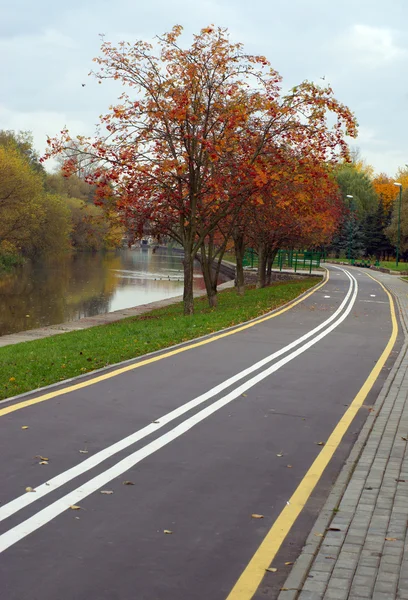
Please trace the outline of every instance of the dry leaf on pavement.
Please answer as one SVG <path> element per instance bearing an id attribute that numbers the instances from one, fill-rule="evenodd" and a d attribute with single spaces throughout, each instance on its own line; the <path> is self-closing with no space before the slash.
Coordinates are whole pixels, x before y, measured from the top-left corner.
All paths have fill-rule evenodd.
<path id="1" fill-rule="evenodd" d="M 286 562 L 285 563 L 286 566 L 293 565 L 294 563 L 290 561 Z"/>
<path id="2" fill-rule="evenodd" d="M 123 480 L 123 485 L 136 485 L 131 481 L 125 480 L 124 482 Z"/>
<path id="3" fill-rule="evenodd" d="M 76 505 L 71 505 L 69 508 L 72 510 L 80 510 L 81 508 L 80 506 Z"/>
<path id="4" fill-rule="evenodd" d="M 283 453 L 281 452 L 276 455 L 278 457 L 282 457 L 283 455 Z"/>
<path id="5" fill-rule="evenodd" d="M 28 492 L 35 492 L 35 490 L 31 487 L 29 486 L 25 488 L 25 491 Z"/>
<path id="6" fill-rule="evenodd" d="M 171 534 L 174 533 L 170 530 L 166 530 L 166 529 L 162 532 L 165 534 Z"/>
<path id="7" fill-rule="evenodd" d="M 111 490 L 103 490 L 100 492 L 101 494 L 110 495 L 114 493 L 112 490 Z"/>
<path id="8" fill-rule="evenodd" d="M 250 516 L 255 519 L 260 519 L 264 518 L 264 515 L 255 513 L 254 513 Z"/>
<path id="9" fill-rule="evenodd" d="M 324 446 L 325 444 L 325 442 L 322 441 L 315 443 L 320 446 Z"/>
<path id="10" fill-rule="evenodd" d="M 49 458 L 48 457 L 44 457 L 40 455 L 37 455 L 34 457 L 42 461 L 49 461 Z"/>
<path id="11" fill-rule="evenodd" d="M 272 567 L 264 569 L 269 572 L 273 572 L 273 573 L 277 572 L 278 569 L 276 568 L 270 568 Z"/>
<path id="12" fill-rule="evenodd" d="M 88 450 L 79 450 L 79 453 L 86 454 L 88 453 Z"/>
<path id="13" fill-rule="evenodd" d="M 38 463 L 41 465 L 47 465 L 49 464 L 47 460 L 43 460 Z"/>
<path id="14" fill-rule="evenodd" d="M 24 430 L 28 429 L 30 427 L 28 426 L 22 426 L 21 429 Z"/>
<path id="15" fill-rule="evenodd" d="M 391 537 L 386 537 L 385 540 L 388 541 L 397 541 L 397 538 Z"/>

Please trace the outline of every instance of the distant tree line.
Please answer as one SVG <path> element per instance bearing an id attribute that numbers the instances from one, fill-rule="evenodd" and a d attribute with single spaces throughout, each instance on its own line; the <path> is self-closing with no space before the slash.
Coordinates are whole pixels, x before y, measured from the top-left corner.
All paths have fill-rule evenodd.
<path id="1" fill-rule="evenodd" d="M 94 205 L 95 188 L 74 175 L 66 179 L 61 172 L 47 174 L 33 146 L 31 133 L 27 132 L 0 131 L 0 270 L 10 267 L 21 262 L 26 258 L 37 259 L 49 256 L 58 256 L 72 249 L 80 251 L 93 251 L 117 247 L 121 243 L 122 230 L 113 219 L 108 219 L 103 208 Z"/>
<path id="2" fill-rule="evenodd" d="M 368 258 L 379 260 L 388 260 L 394 256 L 397 239 L 398 203 L 398 188 L 393 184 L 397 181 L 402 183 L 404 190 L 402 198 L 401 221 L 401 255 L 403 259 L 408 259 L 408 169 L 399 169 L 394 178 L 382 174 L 375 176 L 371 167 L 355 156 L 352 162 L 341 164 L 336 167 L 336 178 L 343 201 L 343 212 L 337 229 L 330 244 L 325 249 L 337 257 Z"/>

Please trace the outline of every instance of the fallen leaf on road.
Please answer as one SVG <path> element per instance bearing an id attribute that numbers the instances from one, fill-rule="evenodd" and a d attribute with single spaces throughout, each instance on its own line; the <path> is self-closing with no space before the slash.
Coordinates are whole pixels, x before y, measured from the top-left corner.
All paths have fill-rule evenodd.
<path id="1" fill-rule="evenodd" d="M 320 442 L 315 443 L 319 446 L 324 446 L 325 444 L 326 443 L 322 441 Z"/>
<path id="2" fill-rule="evenodd" d="M 76 505 L 71 505 L 69 508 L 72 510 L 80 510 L 81 508 L 80 506 Z"/>
<path id="3" fill-rule="evenodd" d="M 29 486 L 25 488 L 25 491 L 28 492 L 35 492 L 35 490 L 31 487 Z"/>
<path id="4" fill-rule="evenodd" d="M 103 490 L 100 492 L 101 494 L 110 495 L 114 493 L 112 490 L 111 490 Z"/>
<path id="5" fill-rule="evenodd" d="M 313 534 L 317 537 L 323 537 L 323 534 L 321 533 L 315 533 Z"/>
<path id="6" fill-rule="evenodd" d="M 166 534 L 171 534 L 174 533 L 170 530 L 164 530 L 163 533 Z"/>
<path id="7" fill-rule="evenodd" d="M 397 538 L 390 537 L 386 537 L 385 540 L 388 541 L 397 541 Z"/>
<path id="8" fill-rule="evenodd" d="M 279 591 L 288 591 L 289 589 L 290 588 L 283 587 L 279 589 L 281 590 Z"/>
<path id="9" fill-rule="evenodd" d="M 251 514 L 251 517 L 255 519 L 260 519 L 264 518 L 264 515 L 253 513 L 255 514 Z"/>
<path id="10" fill-rule="evenodd" d="M 292 468 L 292 465 L 287 465 L 287 468 Z"/>
<path id="11" fill-rule="evenodd" d="M 247 394 L 242 394 L 243 397 L 247 397 Z"/>
<path id="12" fill-rule="evenodd" d="M 123 485 L 136 485 L 131 481 L 125 480 L 124 482 L 123 480 Z"/>
<path id="13" fill-rule="evenodd" d="M 280 457 L 284 456 L 283 455 L 283 453 L 279 453 L 275 456 Z"/>
<path id="14" fill-rule="evenodd" d="M 49 464 L 47 460 L 43 460 L 38 463 L 41 465 L 47 465 Z"/>
<path id="15" fill-rule="evenodd" d="M 339 532 L 342 530 L 340 528 L 334 527 L 330 527 L 326 530 L 330 531 L 334 531 Z"/>
<path id="16" fill-rule="evenodd" d="M 333 560 L 337 559 L 335 557 L 331 556 L 327 556 L 324 558 L 328 559 Z"/>
<path id="17" fill-rule="evenodd" d="M 294 563 L 290 561 L 289 562 L 285 562 L 285 565 L 288 566 L 295 564 Z"/>
<path id="18" fill-rule="evenodd" d="M 22 426 L 21 429 L 24 430 L 28 429 L 30 427 L 28 426 Z"/>
<path id="19" fill-rule="evenodd" d="M 40 459 L 42 461 L 49 461 L 49 458 L 41 456 L 42 455 L 36 455 L 35 458 Z"/>
<path id="20" fill-rule="evenodd" d="M 278 571 L 278 569 L 276 568 L 266 568 L 265 570 L 269 572 L 273 572 L 274 573 Z"/>
<path id="21" fill-rule="evenodd" d="M 406 482 L 406 480 L 404 479 L 396 479 L 396 482 Z"/>
<path id="22" fill-rule="evenodd" d="M 86 454 L 88 453 L 88 450 L 79 450 L 79 453 Z"/>
<path id="23" fill-rule="evenodd" d="M 152 421 L 152 423 L 157 424 L 161 422 L 158 420 L 154 420 L 156 421 Z"/>
<path id="24" fill-rule="evenodd" d="M 406 437 L 402 437 L 400 438 L 404 441 L 408 441 L 408 438 Z"/>

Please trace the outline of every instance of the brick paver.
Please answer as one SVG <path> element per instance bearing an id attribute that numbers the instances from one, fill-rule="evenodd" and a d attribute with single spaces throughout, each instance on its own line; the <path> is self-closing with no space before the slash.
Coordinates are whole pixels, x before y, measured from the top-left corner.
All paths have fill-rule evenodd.
<path id="1" fill-rule="evenodd" d="M 408 517 L 408 353 L 406 341 L 397 360 L 397 367 L 392 374 L 392 382 L 388 381 L 385 396 L 377 401 L 375 408 L 378 413 L 336 512 L 332 519 L 310 568 L 306 567 L 303 586 L 297 589 L 290 588 L 294 578 L 289 577 L 284 587 L 289 590 L 281 592 L 279 600 L 366 600 L 408 600 L 408 539 L 407 535 Z M 402 325 L 406 336 L 408 326 L 408 284 L 394 276 L 380 273 L 373 273 L 376 279 L 386 285 L 396 298 Z M 306 545 L 298 562 L 310 552 Z"/>

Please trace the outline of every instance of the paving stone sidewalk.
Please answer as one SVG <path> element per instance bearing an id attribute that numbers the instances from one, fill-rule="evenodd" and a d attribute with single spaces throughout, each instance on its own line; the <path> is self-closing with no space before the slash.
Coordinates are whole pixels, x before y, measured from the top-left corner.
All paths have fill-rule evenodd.
<path id="1" fill-rule="evenodd" d="M 408 412 L 408 362 L 407 339 L 402 349 L 352 452 L 324 508 L 277 600 L 392 600 L 397 599 L 408 600 Z M 402 325 L 406 337 L 408 326 L 408 285 L 396 276 L 373 273 L 377 279 L 387 286 L 397 300 Z M 324 538 L 317 537 L 325 530 Z"/>

